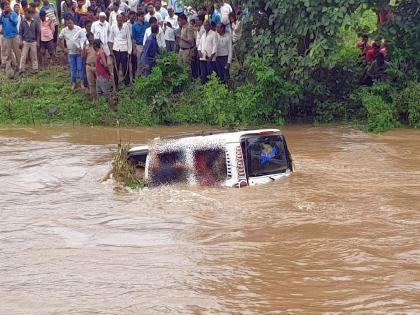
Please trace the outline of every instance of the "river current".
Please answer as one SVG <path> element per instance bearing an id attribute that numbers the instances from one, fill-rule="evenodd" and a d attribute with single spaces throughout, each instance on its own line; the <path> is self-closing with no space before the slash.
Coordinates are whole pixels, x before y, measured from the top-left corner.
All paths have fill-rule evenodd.
<path id="1" fill-rule="evenodd" d="M 296 166 L 296 173 L 270 185 L 243 189 L 199 188 L 179 186 L 143 190 L 137 193 L 115 193 L 111 182 L 102 183 L 98 180 L 109 171 L 112 152 L 120 139 L 136 144 L 144 143 L 157 136 L 189 131 L 181 128 L 146 129 L 58 128 L 0 128 L 0 314 L 267 314 L 292 313 L 420 314 L 420 133 L 415 130 L 396 130 L 380 135 L 370 135 L 350 128 L 294 126 L 283 129 Z"/>

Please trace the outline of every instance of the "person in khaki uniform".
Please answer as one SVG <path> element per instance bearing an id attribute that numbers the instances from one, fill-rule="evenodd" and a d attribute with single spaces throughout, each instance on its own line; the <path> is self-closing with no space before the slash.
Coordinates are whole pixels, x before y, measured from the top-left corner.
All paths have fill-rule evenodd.
<path id="1" fill-rule="evenodd" d="M 181 29 L 181 33 L 179 39 L 179 49 L 180 47 L 179 55 L 182 60 L 189 65 L 191 65 L 191 61 L 194 54 L 195 44 L 195 31 L 193 27 L 188 23 L 187 18 L 185 14 L 180 14 L 178 18 L 178 23 Z"/>
<path id="2" fill-rule="evenodd" d="M 85 60 L 86 64 L 86 72 L 89 89 L 90 95 L 93 101 L 97 101 L 96 88 L 96 52 L 93 46 L 94 36 L 90 31 L 87 35 L 88 45 L 85 45 L 83 51 L 82 55 Z"/>
<path id="3" fill-rule="evenodd" d="M 20 62 L 19 73 L 23 73 L 25 70 L 26 62 L 29 55 L 32 64 L 32 68 L 33 72 L 38 72 L 38 63 L 37 50 L 39 42 L 40 36 L 40 30 L 39 23 L 33 19 L 33 9 L 27 8 L 25 11 L 25 19 L 21 23 L 19 32 L 20 36 L 20 47 L 22 50 Z"/>

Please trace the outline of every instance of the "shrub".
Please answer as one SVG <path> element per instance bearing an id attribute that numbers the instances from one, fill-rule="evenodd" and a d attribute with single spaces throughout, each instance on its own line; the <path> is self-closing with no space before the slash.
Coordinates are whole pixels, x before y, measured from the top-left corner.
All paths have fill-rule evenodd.
<path id="1" fill-rule="evenodd" d="M 316 110 L 315 121 L 319 123 L 329 123 L 341 121 L 345 120 L 346 116 L 346 103 L 342 102 L 327 101 L 322 103 L 317 104 Z"/>
<path id="2" fill-rule="evenodd" d="M 399 124 L 396 118 L 396 109 L 392 102 L 386 102 L 385 98 L 375 93 L 375 89 L 363 88 L 358 91 L 356 95 L 352 95 L 354 99 L 359 99 L 365 109 L 367 114 L 368 126 L 368 131 L 378 133 L 387 131 L 393 128 L 399 127 Z"/>
<path id="3" fill-rule="evenodd" d="M 401 92 L 402 93 L 397 94 L 394 100 L 394 105 L 396 108 L 401 120 L 406 123 L 408 123 L 411 127 L 418 128 L 420 127 L 420 83 L 411 83 L 408 87 Z"/>

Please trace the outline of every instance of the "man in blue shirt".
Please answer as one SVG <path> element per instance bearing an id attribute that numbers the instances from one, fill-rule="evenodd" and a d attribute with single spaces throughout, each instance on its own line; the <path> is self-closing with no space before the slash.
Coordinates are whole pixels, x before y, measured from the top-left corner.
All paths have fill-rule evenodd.
<path id="1" fill-rule="evenodd" d="M 137 13 L 137 21 L 133 24 L 132 29 L 132 35 L 133 41 L 136 43 L 134 52 L 137 58 L 137 75 L 139 75 L 143 73 L 143 43 L 145 32 L 148 27 L 150 27 L 149 23 L 145 21 L 145 16 L 143 11 L 141 11 Z"/>
<path id="2" fill-rule="evenodd" d="M 156 23 L 151 26 L 151 31 L 152 33 L 147 40 L 144 49 L 144 61 L 146 69 L 146 71 L 145 69 L 146 75 L 150 74 L 152 69 L 155 64 L 156 57 L 161 54 L 161 52 L 156 38 L 159 31 L 159 27 Z"/>
<path id="3" fill-rule="evenodd" d="M 18 35 L 19 33 L 17 29 L 18 19 L 18 14 L 12 10 L 11 11 L 10 5 L 6 3 L 4 6 L 4 9 L 0 17 L 0 23 L 3 28 L 3 39 L 4 51 L 6 55 L 6 64 L 14 64 L 16 71 L 18 66 L 17 62 L 19 62 L 21 58 L 20 41 Z M 15 58 L 12 57 L 12 52 L 15 54 Z"/>

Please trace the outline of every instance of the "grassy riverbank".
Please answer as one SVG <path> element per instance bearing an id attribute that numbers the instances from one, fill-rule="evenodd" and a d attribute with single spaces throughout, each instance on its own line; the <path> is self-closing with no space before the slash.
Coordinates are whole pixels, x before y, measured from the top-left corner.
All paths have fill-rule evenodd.
<path id="1" fill-rule="evenodd" d="M 176 55 L 168 54 L 161 58 L 150 76 L 139 79 L 131 88 L 123 88 L 119 93 L 119 103 L 117 112 L 111 111 L 105 101 L 96 104 L 91 102 L 87 91 L 70 90 L 70 80 L 67 67 L 56 67 L 43 70 L 37 74 L 11 81 L 0 75 L 0 124 L 26 125 L 71 124 L 75 125 L 135 127 L 139 126 L 199 124 L 226 127 L 242 127 L 272 125 L 280 126 L 286 123 L 309 121 L 316 123 L 331 123 L 364 125 L 368 131 L 379 132 L 406 125 L 417 128 L 420 124 L 420 83 L 413 83 L 399 91 L 386 82 L 377 82 L 371 88 L 363 87 L 358 88 L 341 101 L 326 100 L 312 109 L 307 106 L 307 96 L 302 86 L 295 82 L 282 79 L 276 71 L 258 59 L 249 59 L 241 70 L 231 69 L 235 78 L 233 86 L 228 87 L 222 84 L 214 77 L 204 86 L 198 82 L 189 78 L 187 70 L 179 61 Z M 247 75 L 243 81 L 239 80 L 241 73 Z"/>

